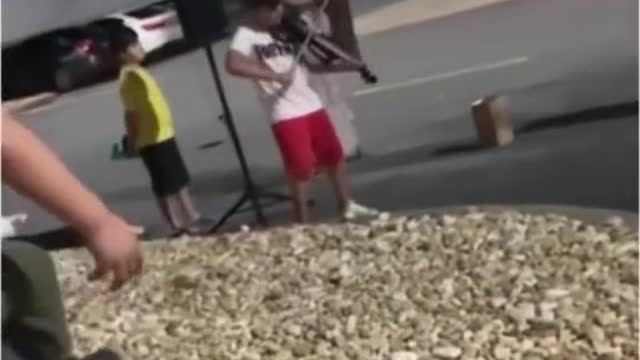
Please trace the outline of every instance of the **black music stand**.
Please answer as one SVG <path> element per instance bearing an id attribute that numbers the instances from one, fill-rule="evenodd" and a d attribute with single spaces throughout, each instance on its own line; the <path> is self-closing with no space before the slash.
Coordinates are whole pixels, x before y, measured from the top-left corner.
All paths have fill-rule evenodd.
<path id="1" fill-rule="evenodd" d="M 289 196 L 273 192 L 266 191 L 261 189 L 253 182 L 243 149 L 234 123 L 232 115 L 216 63 L 214 55 L 211 49 L 211 45 L 209 44 L 203 46 L 214 81 L 216 89 L 223 111 L 223 120 L 227 127 L 232 140 L 233 146 L 240 164 L 244 182 L 244 192 L 238 199 L 224 214 L 210 231 L 212 233 L 216 232 L 220 227 L 224 225 L 229 218 L 235 214 L 249 210 L 251 208 L 243 206 L 249 201 L 255 213 L 256 220 L 259 225 L 267 225 L 267 221 L 262 210 L 263 206 L 270 206 L 278 203 L 292 201 Z M 269 200 L 262 205 L 261 199 Z M 312 200 L 308 204 L 313 205 Z"/>

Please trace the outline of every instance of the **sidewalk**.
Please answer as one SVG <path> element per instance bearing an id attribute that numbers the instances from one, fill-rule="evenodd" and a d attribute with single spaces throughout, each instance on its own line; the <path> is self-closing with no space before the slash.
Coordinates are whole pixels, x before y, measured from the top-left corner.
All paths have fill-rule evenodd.
<path id="1" fill-rule="evenodd" d="M 381 8 L 365 15 L 359 16 L 355 19 L 354 26 L 357 35 L 364 36 L 393 29 L 399 27 L 418 23 L 433 19 L 451 15 L 481 7 L 508 1 L 511 0 L 405 0 Z"/>

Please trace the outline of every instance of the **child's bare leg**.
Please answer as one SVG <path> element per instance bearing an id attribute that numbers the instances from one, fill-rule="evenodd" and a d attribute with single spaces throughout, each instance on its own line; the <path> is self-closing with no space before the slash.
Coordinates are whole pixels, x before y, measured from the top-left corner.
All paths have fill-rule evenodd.
<path id="1" fill-rule="evenodd" d="M 181 208 L 182 212 L 185 216 L 185 220 L 188 225 L 192 224 L 198 221 L 201 217 L 201 215 L 195 206 L 190 191 L 188 187 L 183 187 L 177 194 L 178 201 Z"/>
<path id="2" fill-rule="evenodd" d="M 183 225 L 181 221 L 177 210 L 175 204 L 175 195 L 170 195 L 157 198 L 158 205 L 162 213 L 165 218 L 169 223 L 173 231 L 177 231 L 181 230 Z"/>
<path id="3" fill-rule="evenodd" d="M 346 167 L 344 161 L 341 161 L 336 165 L 328 168 L 327 173 L 331 184 L 334 190 L 335 195 L 338 206 L 340 212 L 344 212 L 347 208 L 348 204 L 350 200 L 350 196 L 346 176 Z"/>
<path id="4" fill-rule="evenodd" d="M 294 211 L 294 221 L 303 224 L 309 222 L 309 210 L 307 205 L 308 199 L 308 181 L 303 180 L 289 179 L 290 186 L 291 190 L 293 207 Z"/>
<path id="5" fill-rule="evenodd" d="M 174 225 L 171 222 L 171 218 L 168 211 L 168 206 L 165 200 L 161 197 L 156 197 L 156 202 L 159 209 L 163 217 L 166 221 L 170 223 L 170 224 L 173 229 Z"/>

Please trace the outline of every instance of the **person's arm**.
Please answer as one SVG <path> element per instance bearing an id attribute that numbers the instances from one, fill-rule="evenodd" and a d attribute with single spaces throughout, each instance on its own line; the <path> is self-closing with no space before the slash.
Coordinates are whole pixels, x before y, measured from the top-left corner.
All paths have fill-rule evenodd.
<path id="1" fill-rule="evenodd" d="M 110 215 L 109 211 L 97 197 L 83 186 L 76 177 L 72 175 L 62 162 L 58 158 L 45 144 L 28 129 L 16 121 L 10 113 L 3 109 L 2 116 L 2 180 L 17 191 L 32 199 L 68 223 L 84 235 L 88 235 L 103 218 Z"/>
<path id="2" fill-rule="evenodd" d="M 276 81 L 281 83 L 285 83 L 289 80 L 290 74 L 281 74 L 277 73 L 265 65 L 257 61 L 250 56 L 253 54 L 255 44 L 251 31 L 247 29 L 240 27 L 233 36 L 225 60 L 225 66 L 228 73 L 235 76 L 261 81 Z"/>
<path id="3" fill-rule="evenodd" d="M 281 82 L 285 81 L 284 74 L 275 72 L 266 66 L 235 50 L 229 50 L 227 54 L 225 63 L 227 72 L 235 76 L 242 77 L 254 80 L 274 81 Z"/>
<path id="4" fill-rule="evenodd" d="M 87 242 L 87 247 L 96 259 L 95 277 L 99 278 L 113 272 L 114 276 L 113 288 L 117 288 L 134 275 L 140 272 L 142 261 L 139 245 L 131 227 L 119 217 L 112 213 L 96 195 L 90 191 L 71 173 L 57 156 L 33 133 L 14 119 L 13 115 L 3 108 L 2 113 L 1 155 L 2 167 L 2 180 L 13 189 L 31 199 L 64 221 L 77 231 Z"/>

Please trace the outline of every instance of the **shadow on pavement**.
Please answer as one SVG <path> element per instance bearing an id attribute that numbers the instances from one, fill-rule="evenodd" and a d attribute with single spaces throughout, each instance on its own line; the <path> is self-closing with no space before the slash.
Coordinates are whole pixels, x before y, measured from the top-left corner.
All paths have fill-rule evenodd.
<path id="1" fill-rule="evenodd" d="M 466 143 L 462 144 L 458 144 L 444 147 L 436 149 L 432 154 L 437 157 L 444 156 L 450 156 L 458 154 L 465 153 L 475 152 L 483 150 L 488 150 L 488 148 L 480 144 L 476 143 Z"/>
<path id="2" fill-rule="evenodd" d="M 217 172 L 213 171 L 195 176 L 191 184 L 192 190 L 197 196 L 204 195 L 227 195 L 244 190 L 244 179 L 238 165 L 238 168 L 231 171 L 221 172 Z M 271 168 L 254 166 L 250 166 L 250 173 L 253 180 L 259 188 L 264 188 L 278 187 L 285 184 L 281 170 L 277 167 Z"/>
<path id="3" fill-rule="evenodd" d="M 483 146 L 472 139 L 464 141 L 458 141 L 450 144 L 438 145 L 433 144 L 416 146 L 409 149 L 392 152 L 380 155 L 366 156 L 350 165 L 350 172 L 358 174 L 405 166 L 450 157 L 454 158 L 460 155 L 493 151 L 500 150 Z"/>
<path id="4" fill-rule="evenodd" d="M 217 140 L 203 144 L 198 147 L 199 150 L 206 150 L 216 148 L 223 144 L 224 142 L 224 140 Z"/>
<path id="5" fill-rule="evenodd" d="M 37 234 L 16 237 L 12 237 L 2 240 L 15 241 L 23 241 L 42 248 L 46 250 L 56 250 L 81 246 L 79 235 L 74 231 L 66 226 L 55 230 Z"/>
<path id="6" fill-rule="evenodd" d="M 553 127 L 569 126 L 581 123 L 585 123 L 597 121 L 604 121 L 638 114 L 638 101 L 621 103 L 587 109 L 571 113 L 532 121 L 528 124 L 515 131 L 522 133 L 537 131 Z"/>
<path id="7" fill-rule="evenodd" d="M 421 162 L 466 154 L 501 151 L 508 148 L 492 148 L 481 145 L 474 139 L 468 139 L 442 145 L 422 145 L 408 149 L 375 156 L 368 156 L 354 163 L 349 167 L 355 172 L 360 173 L 413 164 Z M 522 135 L 549 129 L 602 121 L 608 121 L 638 114 L 638 101 L 615 104 L 583 110 L 572 113 L 529 121 L 528 123 L 515 129 L 516 133 Z"/>

